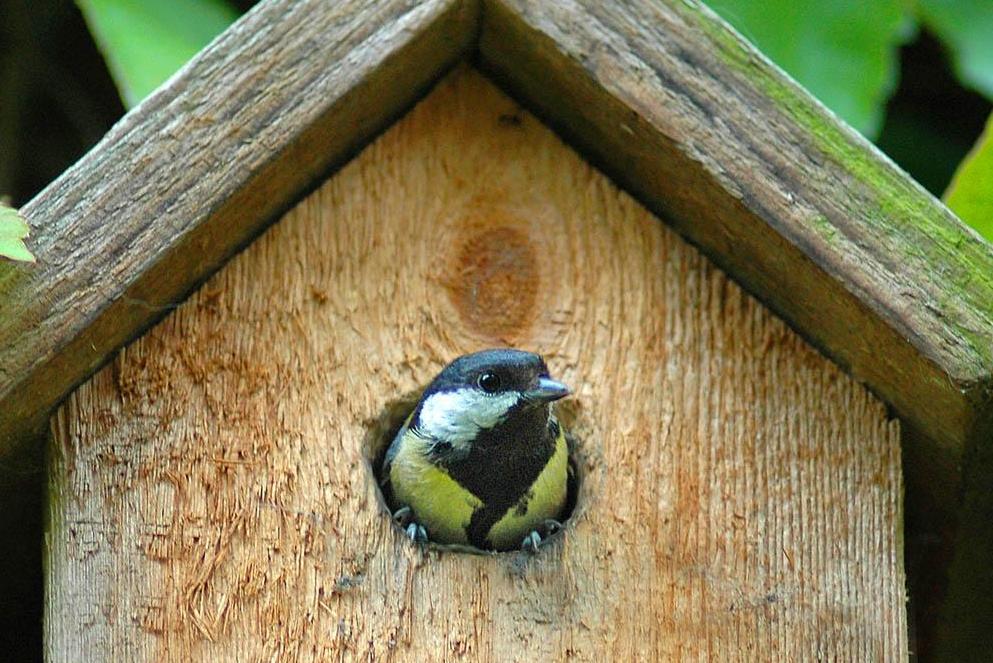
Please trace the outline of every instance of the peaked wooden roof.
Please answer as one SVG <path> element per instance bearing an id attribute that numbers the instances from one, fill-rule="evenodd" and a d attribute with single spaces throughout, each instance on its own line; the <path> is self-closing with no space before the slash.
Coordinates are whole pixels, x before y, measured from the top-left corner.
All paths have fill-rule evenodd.
<path id="1" fill-rule="evenodd" d="M 958 453 L 990 429 L 993 362 L 993 249 L 875 148 L 837 119 L 699 2 L 659 1 L 385 0 L 376 3 L 264 0 L 115 126 L 95 148 L 22 209 L 32 223 L 36 267 L 3 266 L 0 275 L 0 449 L 8 449 L 22 432 L 42 425 L 54 405 L 128 341 L 142 332 L 306 191 L 400 115 L 458 60 L 471 57 L 630 191 L 661 215 L 843 367 L 878 393 L 907 421 Z"/>

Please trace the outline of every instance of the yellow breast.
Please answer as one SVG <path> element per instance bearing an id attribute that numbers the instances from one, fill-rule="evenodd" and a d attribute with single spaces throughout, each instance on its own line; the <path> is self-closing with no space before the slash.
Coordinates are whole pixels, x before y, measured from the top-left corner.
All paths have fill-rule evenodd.
<path id="1" fill-rule="evenodd" d="M 417 521 L 427 529 L 430 540 L 440 543 L 467 543 L 466 529 L 475 510 L 483 505 L 481 500 L 460 485 L 445 471 L 429 461 L 428 452 L 429 443 L 408 430 L 391 464 L 389 477 L 396 506 L 410 506 L 415 514 Z"/>
<path id="2" fill-rule="evenodd" d="M 430 462 L 428 454 L 430 443 L 408 430 L 391 463 L 389 477 L 396 506 L 410 506 L 418 522 L 427 528 L 429 540 L 439 543 L 468 543 L 466 531 L 475 510 L 483 506 L 482 501 L 451 477 L 445 470 Z M 540 527 L 544 520 L 559 518 L 566 499 L 568 468 L 568 448 L 561 426 L 554 453 L 534 482 L 515 505 L 511 506 L 503 517 L 491 527 L 486 539 L 496 549 L 515 549 L 530 531 Z"/>

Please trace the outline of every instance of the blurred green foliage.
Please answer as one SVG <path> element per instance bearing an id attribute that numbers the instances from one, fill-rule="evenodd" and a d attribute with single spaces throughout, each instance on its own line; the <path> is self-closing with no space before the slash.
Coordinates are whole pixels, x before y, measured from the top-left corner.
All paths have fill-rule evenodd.
<path id="1" fill-rule="evenodd" d="M 973 151 L 963 162 L 946 192 L 946 202 L 952 210 L 989 240 L 993 242 L 993 116 Z"/>
<path id="2" fill-rule="evenodd" d="M 23 240 L 28 236 L 30 229 L 25 219 L 14 209 L 0 202 L 0 255 L 12 260 L 26 262 L 35 262 L 35 258 L 26 247 Z"/>
<path id="3" fill-rule="evenodd" d="M 918 0 L 916 5 L 921 21 L 936 33 L 950 50 L 958 77 L 965 85 L 974 89 L 993 101 L 993 0 Z"/>
<path id="4" fill-rule="evenodd" d="M 761 0 L 707 0 L 708 4 L 781 67 L 850 124 L 872 139 L 876 136 L 881 125 L 885 103 L 895 87 L 898 69 L 898 46 L 913 35 L 913 22 L 909 19 L 902 0 Z"/>
<path id="5" fill-rule="evenodd" d="M 222 0 L 76 0 L 105 58 L 126 106 L 132 107 L 167 79 L 204 46 L 238 17 L 238 12 Z"/>
<path id="6" fill-rule="evenodd" d="M 961 123 L 954 113 L 965 109 L 935 108 L 923 116 L 918 109 L 928 104 L 927 89 L 909 109 L 904 103 L 887 104 L 899 78 L 898 48 L 916 36 L 921 26 L 938 37 L 951 59 L 960 83 L 993 100 L 993 0 L 762 0 L 705 0 L 708 4 L 774 61 L 846 121 L 872 139 L 922 181 L 932 192 L 939 193 L 948 179 L 948 172 L 963 148 L 954 141 L 955 127 L 948 131 L 934 131 L 936 122 Z M 987 129 L 985 142 L 977 145 L 969 159 L 963 163 L 947 196 L 947 203 L 967 222 L 993 241 L 993 143 Z"/>
<path id="7" fill-rule="evenodd" d="M 912 42 L 901 49 L 901 73 L 899 86 L 887 105 L 883 127 L 874 142 L 888 155 L 935 195 L 941 195 L 959 163 L 971 149 L 990 112 L 991 104 L 980 95 L 962 86 L 955 77 L 943 46 L 933 35 L 925 30 Z"/>

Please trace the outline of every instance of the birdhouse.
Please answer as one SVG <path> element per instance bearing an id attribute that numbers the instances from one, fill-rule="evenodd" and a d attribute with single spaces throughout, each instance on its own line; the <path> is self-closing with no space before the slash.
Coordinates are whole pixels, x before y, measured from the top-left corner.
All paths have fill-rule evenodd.
<path id="1" fill-rule="evenodd" d="M 118 124 L 96 148 L 22 210 L 34 224 L 39 266 L 1 282 L 14 309 L 0 323 L 0 427 L 11 444 L 50 421 L 46 494 L 44 647 L 47 660 L 671 660 L 897 660 L 916 652 L 949 657 L 978 652 L 991 622 L 991 375 L 993 360 L 993 250 L 699 3 L 488 0 L 337 2 L 264 0 Z M 419 392 L 447 362 L 466 352 L 505 345 L 538 352 L 574 393 L 557 408 L 571 435 L 573 504 L 563 529 L 536 551 L 479 554 L 413 543 L 394 525 L 380 493 L 376 461 Z"/>

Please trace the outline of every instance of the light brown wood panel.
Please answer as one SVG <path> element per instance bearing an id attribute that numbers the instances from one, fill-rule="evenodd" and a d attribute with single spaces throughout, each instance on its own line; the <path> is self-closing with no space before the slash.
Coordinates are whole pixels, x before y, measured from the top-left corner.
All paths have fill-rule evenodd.
<path id="1" fill-rule="evenodd" d="M 53 418 L 45 648 L 49 660 L 283 660 L 324 658 L 534 660 L 893 660 L 907 657 L 898 427 L 878 401 L 808 345 L 694 250 L 473 70 L 461 69 L 336 176 L 309 196 L 173 313 L 78 390 Z M 533 558 L 522 554 L 479 556 L 419 550 L 389 524 L 363 455 L 366 434 L 388 403 L 420 387 L 457 354 L 502 343 L 543 351 L 554 373 L 577 390 L 565 414 L 578 438 L 585 477 L 576 514 L 562 537 Z"/>

